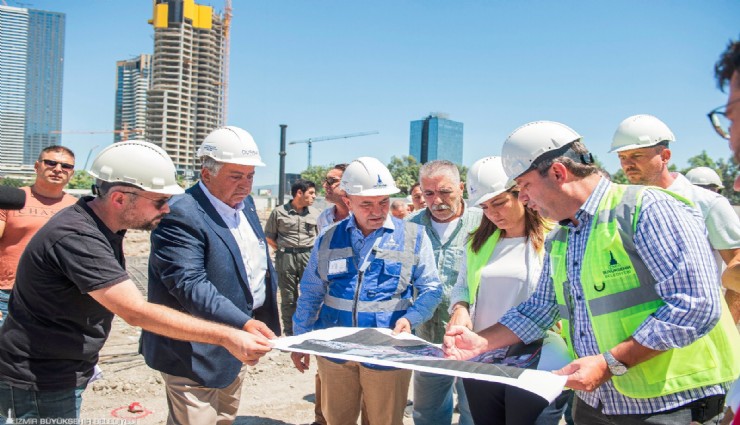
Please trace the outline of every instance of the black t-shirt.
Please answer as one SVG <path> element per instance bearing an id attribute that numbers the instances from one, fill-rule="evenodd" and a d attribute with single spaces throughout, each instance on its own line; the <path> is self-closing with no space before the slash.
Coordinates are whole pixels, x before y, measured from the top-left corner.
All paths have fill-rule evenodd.
<path id="1" fill-rule="evenodd" d="M 20 259 L 15 283 L 9 303 L 9 314 L 0 330 L 0 380 L 21 388 L 46 391 L 68 389 L 85 386 L 91 377 L 101 349 L 110 332 L 113 314 L 88 295 L 89 292 L 117 284 L 128 279 L 125 267 L 122 244 L 125 231 L 113 234 L 86 204 L 94 198 L 88 197 L 61 211 L 50 219 L 32 238 Z"/>

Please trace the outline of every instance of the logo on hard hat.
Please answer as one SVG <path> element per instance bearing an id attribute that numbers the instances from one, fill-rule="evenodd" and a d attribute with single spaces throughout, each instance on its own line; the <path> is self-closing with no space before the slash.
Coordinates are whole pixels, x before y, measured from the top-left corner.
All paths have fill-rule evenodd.
<path id="1" fill-rule="evenodd" d="M 205 144 L 200 148 L 203 150 L 207 152 L 211 152 L 219 150 L 218 149 L 215 145 Z"/>
<path id="2" fill-rule="evenodd" d="M 259 152 L 255 150 L 245 149 L 244 149 L 240 152 L 244 155 L 252 156 L 256 156 L 259 155 Z"/>
<path id="3" fill-rule="evenodd" d="M 387 187 L 387 184 L 384 183 L 381 178 L 379 174 L 378 175 L 377 182 L 375 186 L 375 188 L 383 188 Z"/>

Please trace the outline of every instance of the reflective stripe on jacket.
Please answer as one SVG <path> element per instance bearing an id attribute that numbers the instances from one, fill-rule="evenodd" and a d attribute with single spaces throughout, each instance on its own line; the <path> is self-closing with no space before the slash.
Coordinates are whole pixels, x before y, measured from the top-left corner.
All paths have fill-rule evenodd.
<path id="1" fill-rule="evenodd" d="M 600 202 L 582 261 L 581 279 L 590 321 L 601 352 L 609 350 L 629 337 L 645 319 L 665 303 L 655 291 L 655 280 L 637 252 L 633 241 L 645 187 L 614 185 Z M 625 375 L 612 377 L 615 388 L 624 395 L 635 398 L 652 398 L 694 388 L 731 381 L 740 373 L 740 363 L 728 359 L 735 359 L 740 350 L 740 339 L 725 302 L 721 297 L 722 315 L 719 322 L 709 333 L 688 346 L 670 350 L 631 368 Z M 572 339 L 572 303 L 567 271 L 566 257 L 569 231 L 567 227 L 560 227 L 551 234 L 547 242 L 550 255 L 552 280 L 563 325 L 562 333 L 574 358 Z M 686 203 L 690 202 L 670 192 L 666 192 Z"/>

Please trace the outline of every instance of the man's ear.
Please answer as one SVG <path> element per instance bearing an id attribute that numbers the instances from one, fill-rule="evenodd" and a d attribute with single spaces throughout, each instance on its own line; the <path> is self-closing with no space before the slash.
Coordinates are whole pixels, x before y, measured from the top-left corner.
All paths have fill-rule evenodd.
<path id="1" fill-rule="evenodd" d="M 569 176 L 569 172 L 567 168 L 564 164 L 557 162 L 553 163 L 553 164 L 548 172 L 554 178 L 556 182 L 560 183 L 564 183 Z"/>
<path id="2" fill-rule="evenodd" d="M 666 165 L 670 160 L 672 156 L 671 150 L 667 148 L 665 148 L 665 150 L 664 148 L 660 154 L 661 158 L 661 159 Z"/>

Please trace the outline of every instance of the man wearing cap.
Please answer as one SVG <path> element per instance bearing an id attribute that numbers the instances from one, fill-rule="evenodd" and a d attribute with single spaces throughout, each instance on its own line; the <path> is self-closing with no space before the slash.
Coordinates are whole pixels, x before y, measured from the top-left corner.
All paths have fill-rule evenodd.
<path id="1" fill-rule="evenodd" d="M 300 285 L 301 291 L 294 320 L 294 333 L 298 335 L 314 330 L 339 326 L 392 328 L 396 332 L 408 332 L 431 316 L 441 298 L 441 289 L 430 242 L 422 227 L 389 216 L 390 196 L 399 192 L 388 169 L 375 158 L 361 157 L 351 163 L 344 172 L 341 183 L 352 215 L 329 229 L 317 239 Z M 369 424 L 402 425 L 411 372 L 349 361 L 345 362 L 317 357 L 318 369 L 321 380 L 322 412 L 329 424 L 343 424 L 356 423 L 361 410 Z M 309 355 L 294 352 L 291 357 L 297 369 L 303 373 L 309 366 Z"/>
<path id="2" fill-rule="evenodd" d="M 614 134 L 611 151 L 617 153 L 623 170 L 632 184 L 657 186 L 678 194 L 690 200 L 701 213 L 708 231 L 708 237 L 718 269 L 717 281 L 722 283 L 728 289 L 725 296 L 735 321 L 740 321 L 740 293 L 735 291 L 740 280 L 740 219 L 726 198 L 714 192 L 695 186 L 685 177 L 679 173 L 673 173 L 668 170 L 671 154 L 669 143 L 675 142 L 675 136 L 668 126 L 656 117 L 649 115 L 636 115 L 624 119 Z"/>
<path id="3" fill-rule="evenodd" d="M 312 206 L 316 197 L 315 183 L 309 180 L 299 179 L 292 184 L 291 189 L 292 200 L 285 204 L 273 209 L 266 223 L 265 232 L 267 242 L 275 251 L 275 263 L 278 275 L 278 286 L 280 290 L 280 311 L 282 322 L 282 331 L 285 336 L 293 335 L 292 317 L 295 312 L 296 301 L 298 297 L 298 285 L 308 260 L 310 251 L 317 235 L 317 219 L 320 213 L 317 209 Z"/>
<path id="4" fill-rule="evenodd" d="M 567 376 L 566 386 L 577 390 L 574 405 L 574 422 L 581 424 L 682 423 L 719 423 L 727 384 L 740 373 L 740 363 L 733 361 L 740 353 L 740 338 L 715 280 L 716 271 L 700 213 L 671 194 L 646 187 L 616 185 L 601 177 L 578 133 L 560 123 L 545 121 L 526 124 L 513 132 L 503 145 L 504 171 L 520 185 L 520 199 L 542 215 L 560 222 L 547 239 L 543 270 L 535 293 L 526 301 L 506 313 L 499 322 L 476 335 L 463 326 L 452 327 L 444 339 L 447 357 L 462 359 L 520 341 L 527 343 L 541 337 L 556 321 L 562 319 L 562 332 L 574 361 L 555 373 Z"/>
<path id="5" fill-rule="evenodd" d="M 442 300 L 431 319 L 420 325 L 416 332 L 419 337 L 434 343 L 441 343 L 449 320 L 450 296 L 457 279 L 469 235 L 481 224 L 482 210 L 469 208 L 463 199 L 464 184 L 461 180 L 458 168 L 454 163 L 446 160 L 434 160 L 420 166 L 419 175 L 425 208 L 411 216 L 409 221 L 423 226 L 432 244 L 433 251 L 443 290 Z M 416 425 L 451 424 L 453 412 L 453 388 L 457 391 L 460 416 L 460 425 L 472 425 L 473 421 L 468 405 L 462 380 L 444 375 L 414 371 L 413 418 Z"/>
<path id="6" fill-rule="evenodd" d="M 179 340 L 191 340 L 203 344 L 219 344 L 243 362 L 253 364 L 271 348 L 265 336 L 251 334 L 233 326 L 227 326 L 200 319 L 160 305 L 148 303 L 126 273 L 122 242 L 126 229 L 152 230 L 169 211 L 167 202 L 172 195 L 184 192 L 176 183 L 174 165 L 163 149 L 148 142 L 131 141 L 112 144 L 101 152 L 93 162 L 90 174 L 96 178 L 97 197 L 86 197 L 55 215 L 33 237 L 21 257 L 9 307 L 10 313 L 0 330 L 0 418 L 23 419 L 31 423 L 63 423 L 58 422 L 39 422 L 38 419 L 68 419 L 65 423 L 78 423 L 82 394 L 90 380 L 100 351 L 110 332 L 113 315 L 117 314 L 130 324 Z"/>
<path id="7" fill-rule="evenodd" d="M 267 244 L 250 194 L 256 166 L 263 166 L 258 149 L 250 134 L 241 128 L 229 126 L 215 130 L 208 135 L 197 152 L 202 164 L 200 181 L 170 203 L 170 212 L 151 235 L 152 247 L 149 262 L 149 300 L 212 321 L 240 329 L 262 337 L 273 338 L 280 333 L 276 297 L 277 288 L 274 268 L 269 258 Z M 141 338 L 141 351 L 148 365 L 161 372 L 164 379 L 169 411 L 167 424 L 229 424 L 235 420 L 246 370 L 238 359 L 218 346 L 188 342 L 144 332 Z"/>

